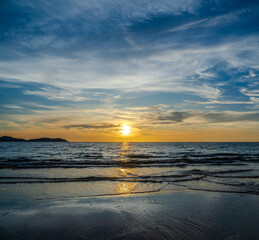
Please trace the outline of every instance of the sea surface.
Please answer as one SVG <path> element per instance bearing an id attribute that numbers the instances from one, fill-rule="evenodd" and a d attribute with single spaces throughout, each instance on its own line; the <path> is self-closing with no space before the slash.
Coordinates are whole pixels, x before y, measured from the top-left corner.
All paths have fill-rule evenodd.
<path id="1" fill-rule="evenodd" d="M 258 181 L 259 173 L 259 143 L 40 143 L 28 142 L 16 143 L 6 142 L 0 144 L 0 199 L 46 199 L 82 197 L 146 193 L 185 190 L 195 190 L 219 192 L 230 192 L 234 193 L 258 195 L 259 191 Z"/>

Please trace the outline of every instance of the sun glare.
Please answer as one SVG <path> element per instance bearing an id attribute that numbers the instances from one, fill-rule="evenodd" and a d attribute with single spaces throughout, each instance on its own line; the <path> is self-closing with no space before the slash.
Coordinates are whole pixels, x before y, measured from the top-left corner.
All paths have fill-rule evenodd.
<path id="1" fill-rule="evenodd" d="M 129 135 L 131 131 L 131 127 L 127 125 L 123 125 L 125 126 L 122 126 L 121 131 L 121 133 L 125 136 Z"/>

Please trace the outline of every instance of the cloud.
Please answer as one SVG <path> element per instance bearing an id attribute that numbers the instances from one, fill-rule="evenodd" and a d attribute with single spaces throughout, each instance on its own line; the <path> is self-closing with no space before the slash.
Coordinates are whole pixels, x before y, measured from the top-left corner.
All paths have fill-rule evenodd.
<path id="1" fill-rule="evenodd" d="M 216 100 L 210 101 L 203 101 L 205 102 L 199 101 L 185 101 L 188 103 L 196 104 L 205 105 L 209 105 L 214 104 L 212 105 L 221 104 L 254 104 L 256 102 L 255 99 L 251 99 L 250 97 L 251 101 L 220 101 Z"/>
<path id="2" fill-rule="evenodd" d="M 3 107 L 13 109 L 23 109 L 23 107 L 21 106 L 15 105 L 11 105 L 7 104 L 5 105 L 0 105 Z"/>
<path id="3" fill-rule="evenodd" d="M 199 20 L 186 23 L 170 29 L 164 32 L 166 33 L 170 32 L 174 32 L 188 30 L 196 28 L 206 28 L 213 27 L 219 25 L 227 25 L 232 23 L 236 21 L 241 17 L 239 16 L 246 16 L 252 14 L 253 14 L 259 10 L 258 6 L 249 7 L 245 6 L 247 7 L 237 9 L 237 10 L 211 17 L 207 17 Z"/>
<path id="4" fill-rule="evenodd" d="M 120 127 L 120 124 L 111 124 L 105 123 L 103 124 L 82 124 L 68 125 L 62 126 L 67 129 L 73 128 L 82 129 L 100 129 L 115 128 Z"/>
<path id="5" fill-rule="evenodd" d="M 58 117 L 54 118 L 46 118 L 39 121 L 37 123 L 51 124 L 60 122 L 61 121 L 66 121 L 70 120 L 71 122 L 71 118 L 65 117 Z"/>
<path id="6" fill-rule="evenodd" d="M 42 87 L 38 90 L 25 90 L 24 89 L 23 94 L 28 95 L 34 95 L 44 97 L 50 100 L 61 101 L 71 101 L 78 102 L 83 101 L 96 99 L 92 96 L 92 97 L 87 96 L 89 97 L 81 96 L 83 95 L 81 90 L 80 89 L 66 88 L 57 88 L 53 86 L 54 87 Z"/>
<path id="7" fill-rule="evenodd" d="M 164 121 L 166 123 L 164 124 L 175 123 L 182 123 L 187 121 L 188 119 L 188 124 L 194 124 L 198 122 L 201 123 L 222 123 L 246 121 L 249 122 L 258 122 L 259 120 L 259 113 L 257 112 L 222 112 L 212 112 L 190 111 L 168 111 L 164 112 L 160 111 L 161 112 L 154 112 L 150 115 L 146 115 L 146 119 L 156 121 L 157 124 L 163 124 Z"/>
<path id="8" fill-rule="evenodd" d="M 53 106 L 49 105 L 41 104 L 30 102 L 24 102 L 23 105 L 24 103 L 24 107 L 41 109 L 52 110 L 56 110 L 60 109 L 60 106 Z"/>
<path id="9" fill-rule="evenodd" d="M 259 102 L 259 98 L 254 97 L 250 97 L 250 100 L 254 103 L 255 103 Z"/>
<path id="10" fill-rule="evenodd" d="M 253 97 L 259 97 L 259 89 L 247 90 L 249 89 L 243 88 L 239 91 L 245 95 Z"/>
<path id="11" fill-rule="evenodd" d="M 258 122 L 259 120 L 259 113 L 255 112 L 257 113 L 251 112 L 253 113 L 243 113 L 227 112 L 223 112 L 221 113 L 204 113 L 200 115 L 202 118 L 210 123 L 220 123 L 233 122 L 242 121 L 246 121 L 250 122 L 250 121 L 254 122 Z"/>
<path id="12" fill-rule="evenodd" d="M 247 96 L 249 96 L 251 102 L 256 103 L 254 104 L 258 104 L 259 100 L 259 90 L 257 89 L 251 89 L 243 88 L 239 91 L 243 94 Z"/>
<path id="13" fill-rule="evenodd" d="M 168 113 L 158 115 L 157 118 L 158 121 L 169 121 L 169 120 L 173 122 L 183 122 L 184 120 L 194 116 L 196 115 L 192 113 L 193 112 L 185 111 L 180 112 L 174 111 L 172 112 L 166 112 Z"/>

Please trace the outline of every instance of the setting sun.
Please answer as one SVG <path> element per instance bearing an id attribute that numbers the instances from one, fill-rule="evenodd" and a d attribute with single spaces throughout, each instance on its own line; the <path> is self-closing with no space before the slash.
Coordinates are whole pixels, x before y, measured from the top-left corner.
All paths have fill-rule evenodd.
<path id="1" fill-rule="evenodd" d="M 121 133 L 125 136 L 129 135 L 131 131 L 131 127 L 127 125 L 123 125 L 125 126 L 122 126 L 121 131 Z"/>

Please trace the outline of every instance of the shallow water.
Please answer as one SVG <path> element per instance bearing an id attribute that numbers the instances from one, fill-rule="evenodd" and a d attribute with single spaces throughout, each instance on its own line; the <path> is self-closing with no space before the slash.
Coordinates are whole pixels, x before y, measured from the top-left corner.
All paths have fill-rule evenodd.
<path id="1" fill-rule="evenodd" d="M 2 200 L 21 199 L 45 199 L 95 196 L 124 194 L 129 195 L 135 193 L 156 192 L 174 190 L 197 190 L 221 192 L 228 192 L 259 195 L 258 181 L 259 171 L 258 165 L 259 159 L 259 143 L 28 143 L 24 143 L 0 143 L 0 196 Z"/>

